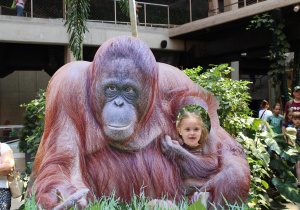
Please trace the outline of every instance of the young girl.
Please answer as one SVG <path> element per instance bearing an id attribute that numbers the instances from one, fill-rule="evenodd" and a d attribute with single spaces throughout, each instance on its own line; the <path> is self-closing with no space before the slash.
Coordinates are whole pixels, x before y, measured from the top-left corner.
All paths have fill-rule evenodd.
<path id="1" fill-rule="evenodd" d="M 267 122 L 267 118 L 272 115 L 272 113 L 269 109 L 268 111 L 269 107 L 269 103 L 265 100 L 263 100 L 261 104 L 261 108 L 262 108 L 259 112 L 259 118 L 263 120 L 266 120 Z M 267 130 L 267 127 L 266 126 L 262 121 L 261 127 L 262 125 L 262 129 L 263 131 Z"/>
<path id="2" fill-rule="evenodd" d="M 203 143 L 204 143 L 208 136 L 208 131 L 200 116 L 192 112 L 185 112 L 180 118 L 177 124 L 177 129 L 184 143 L 182 146 L 190 152 L 196 154 L 200 154 L 202 153 L 202 149 Z"/>
<path id="3" fill-rule="evenodd" d="M 289 138 L 288 140 L 285 134 L 286 128 L 288 127 L 292 127 L 294 126 L 293 121 L 293 113 L 294 109 L 292 108 L 288 108 L 285 114 L 284 120 L 282 124 L 282 133 L 284 134 L 284 138 L 287 139 L 288 143 L 291 144 L 292 144 Z"/>
<path id="4" fill-rule="evenodd" d="M 273 126 L 273 131 L 278 134 L 281 134 L 282 132 L 282 127 L 283 117 L 284 116 L 280 115 L 281 105 L 278 103 L 276 103 L 273 107 L 273 114 L 267 118 L 267 122 L 272 126 Z"/>

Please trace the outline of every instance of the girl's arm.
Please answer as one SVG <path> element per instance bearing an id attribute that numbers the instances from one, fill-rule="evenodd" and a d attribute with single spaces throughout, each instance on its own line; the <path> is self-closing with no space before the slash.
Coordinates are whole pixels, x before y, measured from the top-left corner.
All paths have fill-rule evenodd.
<path id="1" fill-rule="evenodd" d="M 285 134 L 286 127 L 284 126 L 282 126 L 282 132 L 284 136 L 285 139 L 287 139 L 286 135 Z"/>
<path id="2" fill-rule="evenodd" d="M 13 155 L 12 150 L 9 150 L 7 151 L 2 154 L 1 155 L 0 173 L 0 175 L 7 175 L 13 171 L 14 169 L 15 163 Z"/>

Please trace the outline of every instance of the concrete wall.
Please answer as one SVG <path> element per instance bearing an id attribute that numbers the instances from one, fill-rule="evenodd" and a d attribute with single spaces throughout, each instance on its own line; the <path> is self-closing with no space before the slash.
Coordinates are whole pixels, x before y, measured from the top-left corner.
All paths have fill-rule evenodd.
<path id="1" fill-rule="evenodd" d="M 16 71 L 0 80 L 0 124 L 2 125 L 7 120 L 9 120 L 11 125 L 15 125 L 22 124 L 22 116 L 24 112 L 25 108 L 21 108 L 20 104 L 28 103 L 37 97 L 37 92 L 41 89 L 46 89 L 46 88 L 51 77 L 47 73 L 43 71 Z"/>
<path id="2" fill-rule="evenodd" d="M 67 29 L 64 25 L 64 20 L 60 19 L 51 19 L 35 18 L 0 15 L 0 42 L 17 43 L 44 44 L 68 45 L 69 37 Z M 109 39 L 115 37 L 122 35 L 131 36 L 131 26 L 129 25 L 111 24 L 95 22 L 88 22 L 87 27 L 89 31 L 85 35 L 84 45 L 93 46 L 99 46 Z M 166 50 L 184 51 L 185 47 L 189 47 L 189 42 L 185 44 L 183 40 L 173 39 L 169 39 L 169 29 L 165 28 L 161 28 L 138 26 L 138 37 L 143 41 L 152 49 L 162 49 L 160 45 L 162 40 L 166 40 L 168 44 L 167 45 Z"/>

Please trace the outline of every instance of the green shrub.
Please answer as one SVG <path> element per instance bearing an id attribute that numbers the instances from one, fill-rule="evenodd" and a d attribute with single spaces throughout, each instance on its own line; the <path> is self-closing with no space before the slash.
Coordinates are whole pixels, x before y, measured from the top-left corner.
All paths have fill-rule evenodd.
<path id="1" fill-rule="evenodd" d="M 43 134 L 44 129 L 45 111 L 45 100 L 46 94 L 45 90 L 39 90 L 37 99 L 33 100 L 28 104 L 24 104 L 20 106 L 25 107 L 26 107 L 25 114 L 24 112 L 23 119 L 23 123 L 24 127 L 21 131 L 19 145 L 19 149 L 23 152 L 31 155 L 31 159 L 34 160 L 40 142 Z M 32 170 L 33 162 L 28 162 L 26 170 L 26 174 L 30 175 Z"/>
<path id="2" fill-rule="evenodd" d="M 247 156 L 251 171 L 251 179 L 250 190 L 248 196 L 248 206 L 260 209 L 262 205 L 267 208 L 271 206 L 270 201 L 271 199 L 279 201 L 286 200 L 292 202 L 300 202 L 300 190 L 292 184 L 298 181 L 293 173 L 292 173 L 296 160 L 299 149 L 296 145 L 292 146 L 288 145 L 282 134 L 281 136 L 274 133 L 269 125 L 265 122 L 270 131 L 262 132 L 260 124 L 263 122 L 259 119 L 251 118 L 251 111 L 248 107 L 248 103 L 250 99 L 247 85 L 251 82 L 243 81 L 235 81 L 221 76 L 228 74 L 233 70 L 225 64 L 212 68 L 201 74 L 202 67 L 183 70 L 194 82 L 210 92 L 216 97 L 220 104 L 218 111 L 220 119 L 220 125 L 232 135 L 242 145 Z M 267 146 L 272 150 L 271 154 L 267 150 Z"/>
<path id="3" fill-rule="evenodd" d="M 227 78 L 223 77 L 233 71 L 227 64 L 223 64 L 218 66 L 214 66 L 206 72 L 200 74 L 203 68 L 199 66 L 199 67 L 191 69 L 187 69 L 183 71 L 193 82 L 201 86 L 215 96 L 219 103 L 219 107 L 217 111 L 219 116 L 220 124 L 225 130 L 233 136 L 236 136 L 241 129 L 245 127 L 245 124 L 242 119 L 244 119 L 251 115 L 252 113 L 248 106 L 251 98 L 247 86 L 250 82 L 246 81 L 242 81 L 234 80 Z"/>

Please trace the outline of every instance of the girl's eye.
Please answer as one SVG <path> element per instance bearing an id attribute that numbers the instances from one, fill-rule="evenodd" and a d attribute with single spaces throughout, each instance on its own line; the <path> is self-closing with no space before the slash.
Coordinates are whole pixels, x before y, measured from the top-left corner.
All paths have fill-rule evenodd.
<path id="1" fill-rule="evenodd" d="M 128 87 L 124 90 L 128 93 L 129 93 L 133 92 L 133 88 L 132 87 Z"/>
<path id="2" fill-rule="evenodd" d="M 108 89 L 109 87 L 109 90 L 114 91 L 116 90 L 116 86 L 114 85 L 109 85 Z"/>

